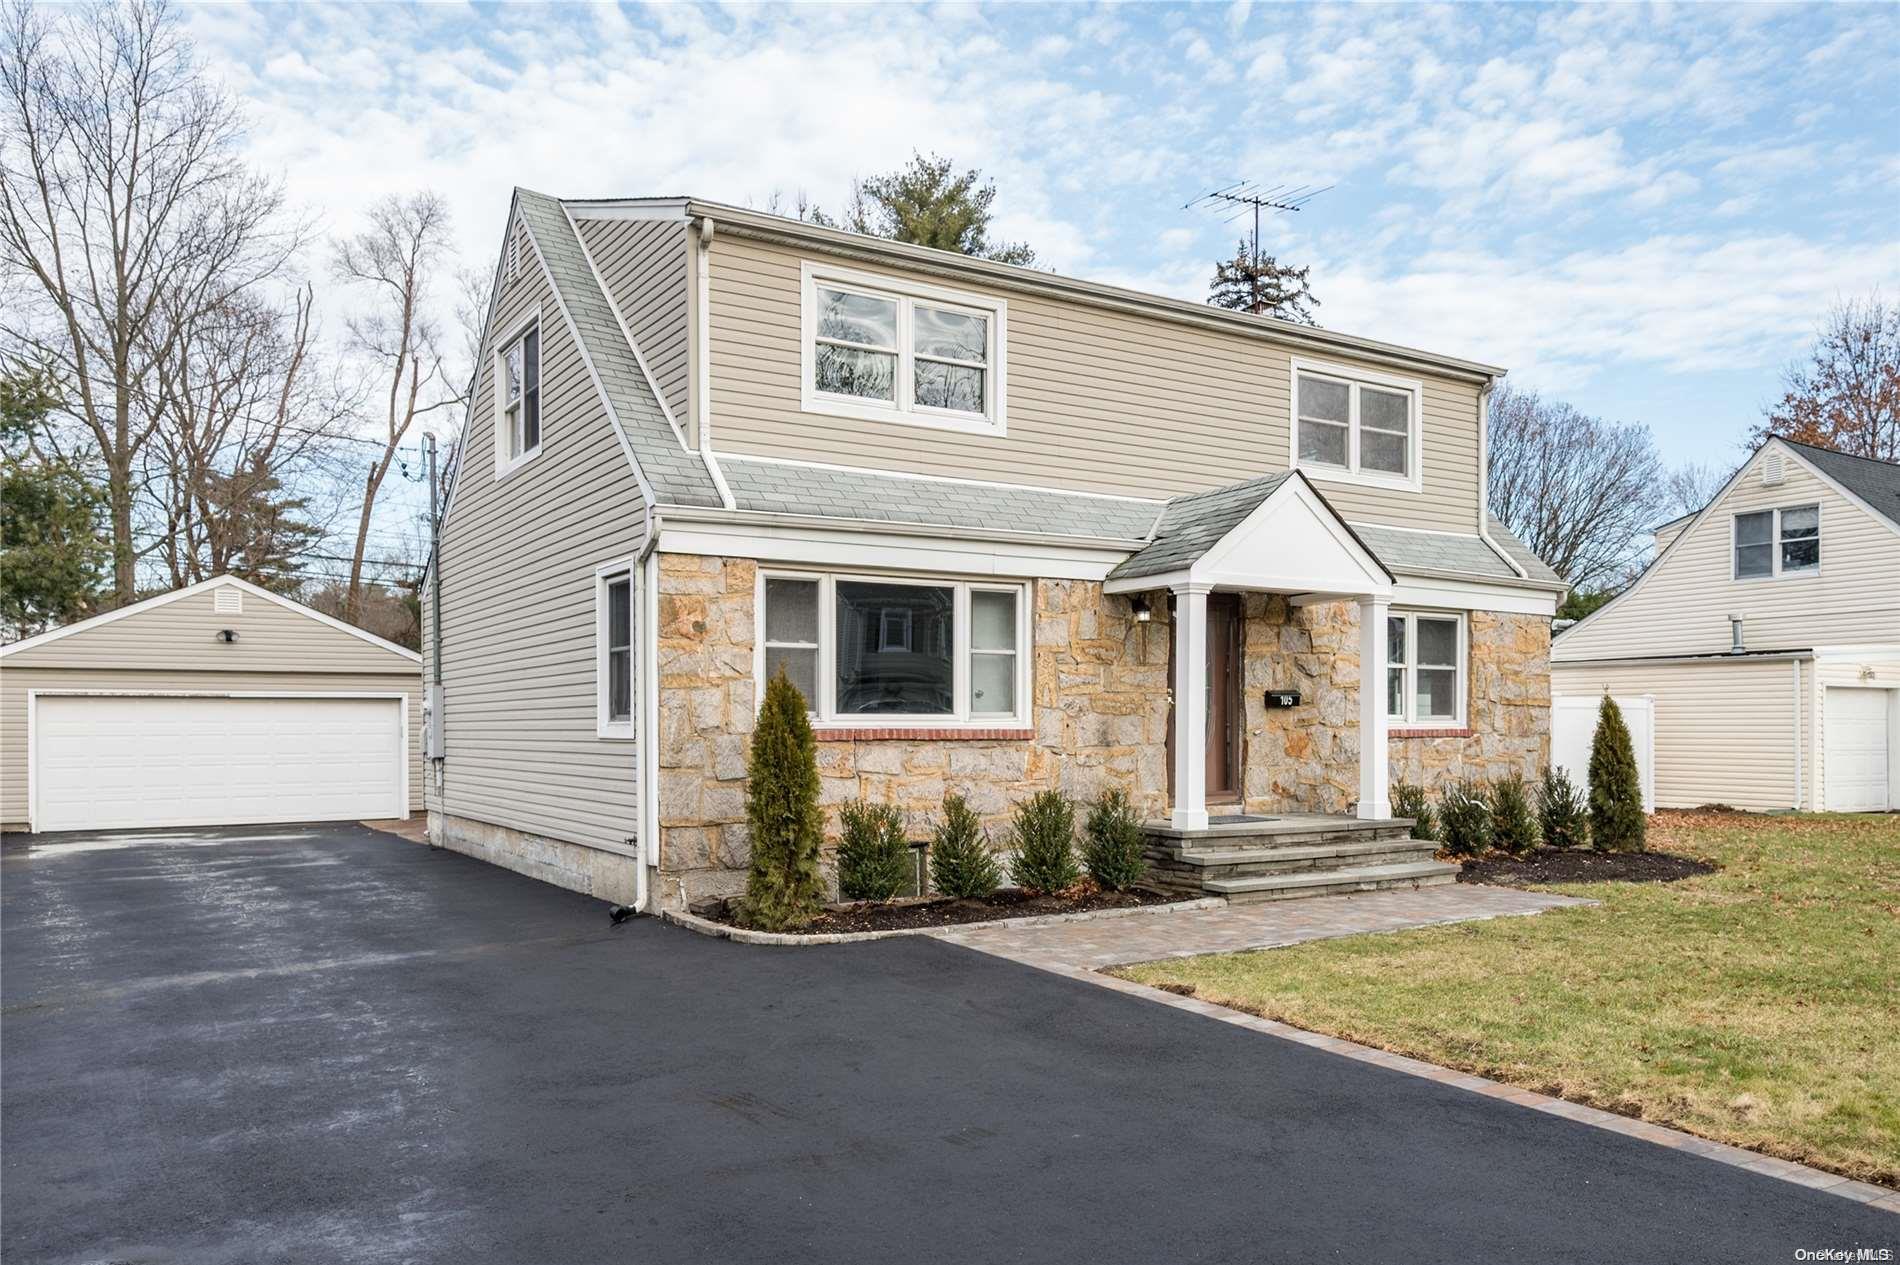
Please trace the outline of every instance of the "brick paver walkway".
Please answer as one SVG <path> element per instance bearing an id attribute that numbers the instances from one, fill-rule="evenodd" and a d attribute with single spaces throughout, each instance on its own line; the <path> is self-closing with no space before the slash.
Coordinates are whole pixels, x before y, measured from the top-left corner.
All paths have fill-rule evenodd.
<path id="1" fill-rule="evenodd" d="M 1421 889 L 1382 891 L 1032 926 L 1002 922 L 936 932 L 943 940 L 1037 966 L 1091 970 L 1114 965 L 1201 954 L 1281 946 L 1317 939 L 1539 912 L 1555 907 L 1589 903 L 1575 898 L 1483 885 L 1459 883 Z"/>

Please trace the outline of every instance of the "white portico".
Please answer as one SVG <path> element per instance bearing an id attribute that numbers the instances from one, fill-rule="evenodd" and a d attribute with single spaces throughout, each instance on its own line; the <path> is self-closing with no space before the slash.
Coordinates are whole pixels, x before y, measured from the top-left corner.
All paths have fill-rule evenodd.
<path id="1" fill-rule="evenodd" d="M 1239 668 L 1229 643 L 1211 639 L 1210 602 L 1218 603 L 1220 594 L 1253 592 L 1285 595 L 1293 604 L 1354 599 L 1359 605 L 1360 646 L 1358 818 L 1382 821 L 1391 816 L 1388 787 L 1386 629 L 1394 577 L 1300 471 L 1290 471 L 1175 500 L 1164 513 L 1149 544 L 1115 569 L 1107 579 L 1106 592 L 1128 594 L 1167 590 L 1174 601 L 1173 804 L 1168 825 L 1176 831 L 1207 831 L 1211 708 L 1220 710 L 1215 679 Z"/>

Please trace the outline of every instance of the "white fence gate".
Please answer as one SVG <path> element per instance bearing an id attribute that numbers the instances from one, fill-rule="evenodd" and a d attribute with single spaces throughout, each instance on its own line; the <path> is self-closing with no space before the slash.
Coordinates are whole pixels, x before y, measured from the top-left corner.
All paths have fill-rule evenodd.
<path id="1" fill-rule="evenodd" d="M 1574 784 L 1586 790 L 1589 759 L 1601 702 L 1601 695 L 1554 695 L 1552 710 L 1552 764 L 1566 769 Z M 1644 812 L 1655 812 L 1655 703 L 1653 695 L 1612 695 L 1628 727 L 1641 781 Z"/>

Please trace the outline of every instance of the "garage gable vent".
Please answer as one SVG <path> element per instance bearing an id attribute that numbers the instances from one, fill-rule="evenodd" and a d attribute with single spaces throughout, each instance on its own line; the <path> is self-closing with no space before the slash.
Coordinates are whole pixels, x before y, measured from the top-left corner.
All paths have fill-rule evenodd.
<path id="1" fill-rule="evenodd" d="M 1761 485 L 1767 487 L 1781 486 L 1785 480 L 1784 458 L 1780 452 L 1773 452 L 1766 456 L 1761 467 Z"/>
<path id="2" fill-rule="evenodd" d="M 214 611 L 220 614 L 242 614 L 243 591 L 233 585 L 226 585 L 216 590 L 214 597 Z"/>

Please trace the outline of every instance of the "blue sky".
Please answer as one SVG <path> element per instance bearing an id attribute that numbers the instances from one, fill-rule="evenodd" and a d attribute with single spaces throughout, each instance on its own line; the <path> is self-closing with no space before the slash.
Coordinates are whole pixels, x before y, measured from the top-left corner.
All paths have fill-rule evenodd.
<path id="1" fill-rule="evenodd" d="M 899 166 L 915 146 L 982 167 L 999 184 L 1000 236 L 1030 241 L 1059 272 L 1202 299 L 1214 257 L 1232 249 L 1234 230 L 1181 204 L 1234 179 L 1334 186 L 1302 213 L 1268 221 L 1266 246 L 1311 268 L 1323 325 L 1509 366 L 1514 380 L 1615 418 L 1649 422 L 1670 461 L 1724 461 L 1834 299 L 1900 286 L 1900 6 L 1254 6 L 1236 5 L 793 7 L 207 5 L 187 11 L 200 51 L 250 111 L 254 152 L 331 231 L 345 231 L 375 197 L 429 184 L 452 197 L 463 254 L 488 264 L 512 184 L 570 196 L 688 194 L 756 205 L 801 191 L 822 205 L 840 203 L 852 177 Z"/>

